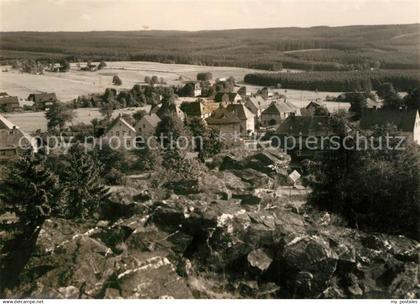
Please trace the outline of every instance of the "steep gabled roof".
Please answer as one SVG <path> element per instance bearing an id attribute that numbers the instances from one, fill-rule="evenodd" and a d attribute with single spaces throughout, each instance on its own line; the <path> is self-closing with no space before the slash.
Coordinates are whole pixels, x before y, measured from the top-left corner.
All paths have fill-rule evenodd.
<path id="1" fill-rule="evenodd" d="M 156 114 L 152 113 L 151 115 L 146 115 L 142 117 L 142 119 L 135 125 L 140 124 L 144 120 L 148 122 L 152 127 L 156 127 L 161 120 Z"/>
<path id="2" fill-rule="evenodd" d="M 311 106 L 319 107 L 323 107 L 327 106 L 322 102 L 317 100 L 313 100 L 311 101 L 310 101 L 308 105 L 304 108 L 308 109 Z"/>
<path id="3" fill-rule="evenodd" d="M 332 120 L 330 116 L 289 116 L 284 122 L 280 124 L 279 128 L 277 129 L 277 133 L 283 135 L 296 136 L 327 136 L 332 133 L 331 128 L 331 124 Z"/>
<path id="4" fill-rule="evenodd" d="M 394 124 L 398 130 L 405 132 L 412 132 L 414 128 L 418 111 L 416 110 L 387 110 L 379 109 L 381 110 L 371 109 L 367 109 L 362 112 L 362 116 L 360 122 L 360 127 L 363 129 L 371 129 L 376 126 L 383 126 L 387 124 Z"/>
<path id="5" fill-rule="evenodd" d="M 0 113 L 0 129 L 6 129 L 7 131 L 14 130 L 15 134 L 19 134 L 18 135 L 17 139 L 19 136 L 25 138 L 27 142 L 31 147 L 32 151 L 36 152 L 37 150 L 37 144 L 36 139 L 20 129 L 20 128 L 7 119 L 2 115 Z M 0 137 L 0 148 L 9 147 L 10 147 L 10 137 L 9 132 L 0 132 L 1 136 Z M 17 141 L 18 142 L 14 142 L 13 148 L 17 148 L 19 143 L 25 143 L 23 142 Z"/>
<path id="6" fill-rule="evenodd" d="M 0 97 L 0 105 L 13 104 L 15 104 L 19 105 L 19 102 L 17 97 L 15 96 L 3 96 L 5 97 Z"/>
<path id="7" fill-rule="evenodd" d="M 244 104 L 240 102 L 241 103 L 232 103 L 228 105 L 226 109 L 231 112 L 235 113 L 237 117 L 241 120 L 244 120 L 253 119 L 255 116 Z"/>
<path id="8" fill-rule="evenodd" d="M 263 111 L 262 114 L 272 114 L 277 115 L 283 113 L 289 113 L 296 112 L 298 108 L 295 106 L 286 101 L 273 101 L 268 108 Z"/>
<path id="9" fill-rule="evenodd" d="M 206 122 L 210 125 L 231 124 L 233 124 L 240 123 L 240 119 L 232 112 L 227 110 L 225 107 L 221 106 L 211 114 L 211 116 L 206 119 Z"/>
<path id="10" fill-rule="evenodd" d="M 261 97 L 263 96 L 257 95 L 259 96 L 246 97 L 245 100 L 246 100 L 245 104 L 249 110 L 255 114 L 257 114 L 257 113 L 261 106 L 261 104 L 264 104 L 265 100 Z"/>
<path id="11" fill-rule="evenodd" d="M 135 128 L 128 123 L 125 119 L 120 116 L 118 116 L 111 124 L 107 129 L 107 132 L 113 128 L 116 124 L 120 122 L 121 123 L 131 130 L 131 131 L 136 132 Z"/>
<path id="12" fill-rule="evenodd" d="M 17 126 L 12 123 L 12 122 L 7 119 L 2 115 L 0 113 L 0 129 L 5 129 L 10 130 L 14 128 L 14 127 L 17 128 Z"/>
<path id="13" fill-rule="evenodd" d="M 57 99 L 56 94 L 54 93 L 47 93 L 43 92 L 45 93 L 33 93 L 28 96 L 28 100 L 34 99 L 33 100 L 34 102 L 38 102 L 53 101 L 51 100 L 56 101 Z"/>
<path id="14" fill-rule="evenodd" d="M 164 104 L 165 103 L 161 103 L 151 109 L 150 114 L 152 114 L 154 113 L 161 118 L 163 116 L 167 113 L 169 113 L 173 114 L 179 118 L 179 119 L 183 120 L 185 116 L 184 112 L 181 110 L 179 106 L 174 103 Z"/>
<path id="15" fill-rule="evenodd" d="M 184 112 L 189 116 L 202 116 L 202 115 L 206 114 L 206 109 L 203 103 L 199 101 L 195 101 L 193 102 L 185 103 L 183 106 Z"/>
<path id="16" fill-rule="evenodd" d="M 238 94 L 234 92 L 217 92 L 214 98 L 215 101 L 219 102 L 223 101 L 223 96 L 226 94 L 228 97 L 229 101 L 233 102 L 237 96 Z"/>
<path id="17" fill-rule="evenodd" d="M 219 107 L 220 103 L 208 102 L 204 102 L 196 101 L 194 102 L 186 103 L 184 109 L 186 114 L 190 116 L 198 116 L 209 115 Z"/>

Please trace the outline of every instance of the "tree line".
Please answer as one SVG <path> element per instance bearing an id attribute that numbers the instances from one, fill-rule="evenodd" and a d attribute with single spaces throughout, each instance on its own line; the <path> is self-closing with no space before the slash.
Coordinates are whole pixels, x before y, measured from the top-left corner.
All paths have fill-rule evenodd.
<path id="1" fill-rule="evenodd" d="M 337 72 L 317 72 L 295 73 L 255 73 L 247 74 L 244 79 L 246 83 L 255 85 L 268 86 L 276 86 L 281 85 L 282 88 L 290 89 L 339 92 L 364 91 L 376 90 L 384 82 L 392 83 L 395 88 L 400 91 L 407 91 L 411 88 L 420 87 L 420 74 L 418 70 L 379 70 L 377 71 L 359 71 Z"/>

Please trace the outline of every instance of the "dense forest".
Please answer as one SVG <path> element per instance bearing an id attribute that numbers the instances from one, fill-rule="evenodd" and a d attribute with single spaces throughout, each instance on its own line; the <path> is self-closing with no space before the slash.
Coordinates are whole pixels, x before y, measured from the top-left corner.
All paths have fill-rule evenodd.
<path id="1" fill-rule="evenodd" d="M 418 50 L 420 46 L 420 24 L 403 25 L 354 26 L 338 27 L 285 28 L 251 29 L 189 32 L 179 31 L 139 31 L 115 32 L 0 32 L 0 59 L 3 64 L 15 59 L 28 58 L 40 59 L 65 58 L 70 61 L 102 60 L 111 61 L 119 61 L 123 60 L 194 64 L 218 66 L 235 66 L 269 70 L 296 69 L 319 71 L 365 70 L 372 68 L 393 69 L 420 69 L 420 60 Z"/>
<path id="2" fill-rule="evenodd" d="M 273 86 L 291 89 L 313 90 L 338 92 L 357 91 L 369 91 L 372 89 L 376 90 L 380 84 L 385 82 L 392 83 L 397 90 L 403 91 L 407 91 L 411 88 L 420 87 L 420 74 L 418 70 L 377 70 L 373 71 L 357 71 L 335 72 L 317 72 L 295 73 L 259 73 L 247 74 L 244 79 L 246 83 L 265 86 Z"/>

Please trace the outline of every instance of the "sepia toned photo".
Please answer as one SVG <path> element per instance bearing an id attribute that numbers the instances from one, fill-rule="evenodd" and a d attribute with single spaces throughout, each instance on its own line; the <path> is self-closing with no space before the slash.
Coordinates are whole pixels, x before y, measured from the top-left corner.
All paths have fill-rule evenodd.
<path id="1" fill-rule="evenodd" d="M 420 296 L 419 268 L 420 244 L 420 4 L 419 0 L 0 0 L 0 303 L 52 303 L 69 300 L 80 302 L 95 299 L 110 303 L 150 299 L 162 301 L 207 299 L 229 301 L 262 299 L 280 302 L 364 300 L 381 303 L 417 303 Z"/>

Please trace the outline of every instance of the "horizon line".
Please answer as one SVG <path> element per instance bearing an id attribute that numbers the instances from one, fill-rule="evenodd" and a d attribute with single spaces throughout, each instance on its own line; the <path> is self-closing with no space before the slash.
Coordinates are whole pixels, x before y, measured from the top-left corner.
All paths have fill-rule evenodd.
<path id="1" fill-rule="evenodd" d="M 353 27 L 362 26 L 366 27 L 383 26 L 393 26 L 416 25 L 420 26 L 420 22 L 416 23 L 397 23 L 359 24 L 337 25 L 324 25 L 302 26 L 293 26 L 271 27 L 251 27 L 247 28 L 245 27 L 235 28 L 213 29 L 188 30 L 170 29 L 144 29 L 110 30 L 64 30 L 66 31 L 60 30 L 56 31 L 50 30 L 4 30 L 6 31 L 0 30 L 0 33 L 66 33 L 82 33 L 105 32 L 186 32 L 190 33 L 199 32 L 205 32 L 228 31 L 250 30 L 279 29 L 292 29 L 290 28 L 299 29 L 326 28 L 334 28 Z"/>

